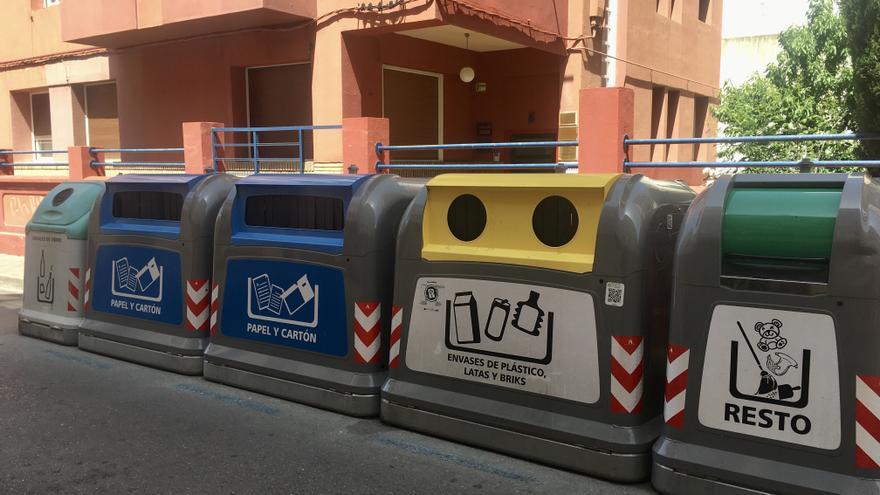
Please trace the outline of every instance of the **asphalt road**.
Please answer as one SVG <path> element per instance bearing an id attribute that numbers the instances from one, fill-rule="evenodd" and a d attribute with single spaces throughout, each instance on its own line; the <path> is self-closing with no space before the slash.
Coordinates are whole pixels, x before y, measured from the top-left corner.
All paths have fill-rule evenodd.
<path id="1" fill-rule="evenodd" d="M 0 493 L 256 493 L 403 494 L 409 493 L 500 494 L 532 493 L 635 494 L 653 493 L 648 485 L 619 485 L 386 426 L 377 420 L 356 419 L 314 408 L 92 354 L 19 335 L 16 328 L 20 295 L 0 295 Z"/>

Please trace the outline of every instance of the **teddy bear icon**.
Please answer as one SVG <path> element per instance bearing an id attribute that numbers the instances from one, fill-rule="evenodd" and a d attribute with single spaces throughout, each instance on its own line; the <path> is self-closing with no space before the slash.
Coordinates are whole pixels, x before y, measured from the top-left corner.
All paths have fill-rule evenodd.
<path id="1" fill-rule="evenodd" d="M 773 319 L 769 322 L 763 323 L 758 321 L 755 326 L 755 331 L 759 334 L 760 338 L 757 346 L 760 351 L 765 352 L 782 349 L 787 345 L 787 339 L 781 336 L 781 328 L 783 325 L 781 321 L 777 319 Z"/>

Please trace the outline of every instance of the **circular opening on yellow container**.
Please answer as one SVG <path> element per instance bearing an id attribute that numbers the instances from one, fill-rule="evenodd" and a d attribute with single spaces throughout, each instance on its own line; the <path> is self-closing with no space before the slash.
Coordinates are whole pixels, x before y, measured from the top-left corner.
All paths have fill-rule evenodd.
<path id="1" fill-rule="evenodd" d="M 464 194 L 455 198 L 451 203 L 448 209 L 447 216 L 447 221 L 450 232 L 458 239 L 465 242 L 469 242 L 478 238 L 482 233 L 485 228 L 487 216 L 485 207 L 481 200 L 475 196 L 470 194 Z"/>
<path id="2" fill-rule="evenodd" d="M 579 219 L 577 211 L 572 202 L 562 196 L 549 196 L 541 201 L 535 208 L 533 215 L 532 222 L 534 233 L 541 242 L 550 247 L 560 247 L 571 241 L 577 232 Z"/>

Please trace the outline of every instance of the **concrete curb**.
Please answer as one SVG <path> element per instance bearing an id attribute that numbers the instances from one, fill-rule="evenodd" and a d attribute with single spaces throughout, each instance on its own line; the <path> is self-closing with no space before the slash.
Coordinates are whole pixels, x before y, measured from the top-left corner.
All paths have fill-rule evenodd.
<path id="1" fill-rule="evenodd" d="M 0 275 L 0 292 L 13 293 L 23 293 L 23 280 L 21 277 L 2 275 Z"/>

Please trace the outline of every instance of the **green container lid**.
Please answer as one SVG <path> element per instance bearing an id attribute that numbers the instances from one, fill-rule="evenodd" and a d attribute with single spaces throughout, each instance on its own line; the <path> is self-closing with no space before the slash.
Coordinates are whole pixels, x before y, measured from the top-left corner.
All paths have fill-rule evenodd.
<path id="1" fill-rule="evenodd" d="M 87 238 L 89 216 L 96 199 L 104 190 L 104 182 L 82 181 L 84 182 L 63 182 L 51 190 L 40 203 L 27 225 L 27 233 L 32 230 L 62 233 L 66 234 L 68 238 L 82 240 Z"/>
<path id="2" fill-rule="evenodd" d="M 728 194 L 722 226 L 722 251 L 724 255 L 758 258 L 771 258 L 795 260 L 830 260 L 835 225 L 841 197 L 841 190 L 830 188 L 735 188 Z"/>

